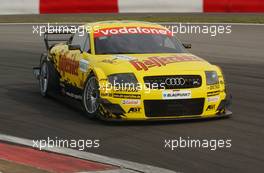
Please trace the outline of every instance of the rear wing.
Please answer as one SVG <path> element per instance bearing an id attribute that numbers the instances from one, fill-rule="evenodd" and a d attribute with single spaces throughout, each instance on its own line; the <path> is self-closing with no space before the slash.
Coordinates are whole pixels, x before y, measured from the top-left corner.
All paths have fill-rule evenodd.
<path id="1" fill-rule="evenodd" d="M 51 50 L 49 49 L 52 48 L 55 44 L 59 43 L 63 43 L 70 44 L 73 38 L 73 33 L 71 32 L 65 32 L 57 33 L 59 32 L 50 33 L 46 32 L 45 34 L 44 32 L 44 39 L 45 45 L 47 50 Z"/>

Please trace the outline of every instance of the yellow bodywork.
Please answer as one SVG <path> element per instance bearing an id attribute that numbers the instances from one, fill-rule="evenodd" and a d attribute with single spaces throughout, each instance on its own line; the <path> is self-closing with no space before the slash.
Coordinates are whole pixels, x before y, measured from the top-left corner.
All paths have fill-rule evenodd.
<path id="1" fill-rule="evenodd" d="M 174 53 L 150 54 L 122 54 L 122 56 L 118 55 L 95 55 L 94 44 L 94 32 L 98 29 L 121 27 L 128 27 L 132 26 L 141 27 L 151 27 L 164 29 L 164 27 L 156 24 L 141 22 L 112 21 L 108 22 L 101 22 L 84 25 L 91 28 L 90 35 L 91 53 L 83 52 L 76 50 L 68 50 L 68 46 L 64 44 L 59 44 L 53 47 L 50 51 L 49 58 L 54 61 L 58 71 L 61 76 L 60 80 L 65 81 L 78 88 L 83 89 L 88 76 L 92 73 L 96 76 L 100 86 L 100 97 L 108 101 L 113 104 L 119 104 L 125 113 L 120 118 L 124 120 L 136 120 L 159 119 L 170 119 L 193 118 L 197 117 L 204 118 L 217 116 L 220 112 L 216 110 L 222 100 L 226 100 L 225 85 L 222 73 L 219 67 L 212 65 L 206 61 L 196 56 L 189 53 L 180 54 Z M 143 77 L 148 76 L 173 75 L 200 75 L 202 78 L 202 84 L 200 88 L 178 89 L 176 90 L 190 90 L 192 99 L 197 98 L 204 98 L 204 105 L 202 115 L 184 116 L 167 116 L 161 115 L 157 117 L 146 117 L 145 115 L 144 100 L 163 100 L 163 94 L 164 90 L 159 89 L 153 90 L 123 91 L 117 91 L 105 88 L 101 86 L 107 86 L 108 80 L 107 76 L 119 73 L 134 73 L 139 83 L 144 84 Z M 150 57 L 156 57 L 160 59 L 171 57 L 175 57 L 176 61 L 163 65 L 162 64 L 151 66 L 143 66 L 142 63 L 148 61 Z M 219 79 L 219 83 L 214 85 L 206 85 L 206 80 L 205 71 L 216 71 Z M 64 64 L 60 64 L 62 60 L 71 65 L 71 66 L 60 68 Z M 113 115 L 107 115 L 114 119 L 117 116 Z M 134 65 L 130 62 L 134 60 Z"/>

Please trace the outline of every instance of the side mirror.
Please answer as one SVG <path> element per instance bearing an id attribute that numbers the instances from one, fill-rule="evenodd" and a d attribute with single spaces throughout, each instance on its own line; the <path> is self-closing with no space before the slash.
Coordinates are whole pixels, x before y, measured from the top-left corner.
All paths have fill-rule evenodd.
<path id="1" fill-rule="evenodd" d="M 78 50 L 82 51 L 81 48 L 81 46 L 79 45 L 71 45 L 70 43 L 69 48 L 69 50 Z"/>
<path id="2" fill-rule="evenodd" d="M 183 43 L 182 45 L 187 49 L 191 49 L 192 45 L 191 44 Z"/>

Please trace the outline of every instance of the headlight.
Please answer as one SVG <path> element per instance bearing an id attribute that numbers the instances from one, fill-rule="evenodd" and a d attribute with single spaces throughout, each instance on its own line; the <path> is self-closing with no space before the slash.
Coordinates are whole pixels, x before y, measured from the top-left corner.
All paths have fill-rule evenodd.
<path id="1" fill-rule="evenodd" d="M 134 74 L 132 73 L 122 73 L 118 74 L 113 74 L 108 76 L 108 80 L 110 84 L 111 82 L 112 86 L 118 86 L 116 85 L 120 86 L 120 85 L 124 86 L 128 84 L 130 85 L 132 84 L 137 85 L 138 82 Z"/>
<path id="2" fill-rule="evenodd" d="M 213 71 L 205 71 L 206 77 L 206 81 L 207 85 L 212 85 L 220 83 L 219 82 L 217 72 Z"/>

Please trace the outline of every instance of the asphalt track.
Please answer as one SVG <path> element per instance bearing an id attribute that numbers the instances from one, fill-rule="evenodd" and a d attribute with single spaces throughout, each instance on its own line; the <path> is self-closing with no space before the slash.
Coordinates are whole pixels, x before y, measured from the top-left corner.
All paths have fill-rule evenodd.
<path id="1" fill-rule="evenodd" d="M 244 25 L 232 26 L 232 34 L 213 37 L 206 35 L 186 34 L 178 36 L 184 42 L 191 42 L 193 46 L 192 52 L 222 67 L 230 86 L 233 97 L 233 116 L 228 119 L 204 121 L 165 122 L 109 123 L 88 119 L 77 109 L 57 100 L 42 98 L 38 92 L 37 81 L 34 80 L 32 73 L 32 66 L 38 64 L 40 54 L 45 48 L 41 37 L 32 34 L 32 25 L 0 25 L 0 133 L 30 139 L 45 139 L 49 137 L 68 139 L 101 139 L 101 145 L 100 149 L 92 149 L 88 151 L 112 157 L 149 164 L 182 172 L 263 172 L 264 152 L 263 148 L 264 142 L 264 104 L 264 58 L 263 54 L 264 26 L 253 25 L 249 26 Z M 180 137 L 198 139 L 232 139 L 232 147 L 228 149 L 220 149 L 213 151 L 206 149 L 177 149 L 173 151 L 164 148 L 164 139 L 176 139 Z"/>

